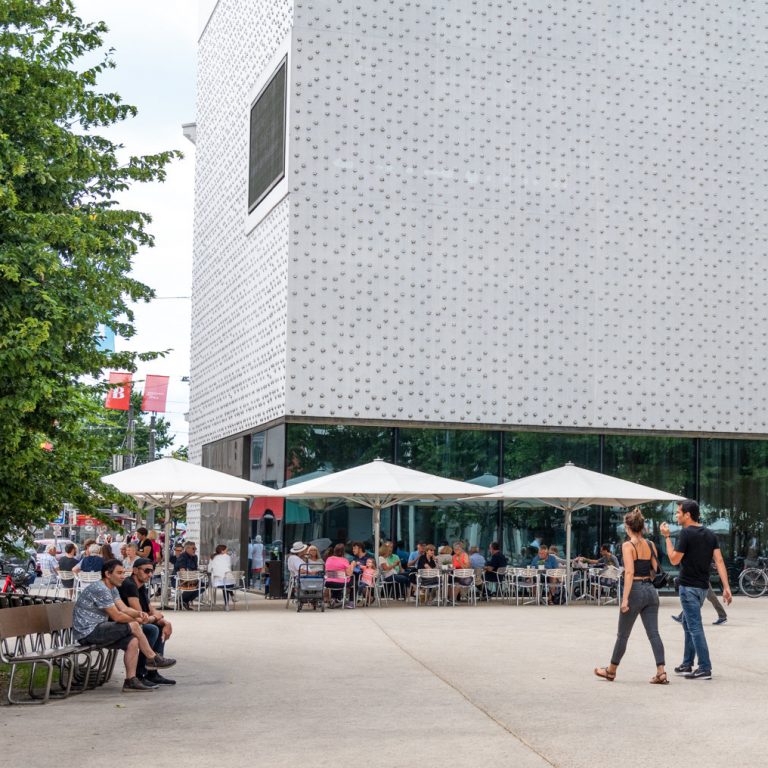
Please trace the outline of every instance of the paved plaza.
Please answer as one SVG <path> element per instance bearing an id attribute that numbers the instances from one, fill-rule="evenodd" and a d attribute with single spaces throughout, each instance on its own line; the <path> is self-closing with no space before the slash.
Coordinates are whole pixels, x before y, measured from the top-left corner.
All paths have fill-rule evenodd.
<path id="1" fill-rule="evenodd" d="M 617 607 L 517 607 L 498 604 L 444 608 L 404 606 L 297 614 L 258 596 L 247 610 L 174 614 L 174 636 L 167 652 L 180 660 L 170 674 L 179 685 L 149 693 L 121 694 L 122 659 L 113 680 L 104 688 L 41 707 L 0 708 L 4 765 L 16 768 L 37 760 L 43 742 L 57 751 L 69 742 L 71 762 L 56 757 L 57 764 L 94 768 L 114 759 L 130 765 L 129 755 L 150 755 L 157 766 L 264 766 L 439 765 L 589 768 L 620 762 L 624 766 L 720 765 L 737 759 L 738 765 L 765 765 L 764 712 L 768 663 L 765 652 L 768 600 L 735 599 L 727 625 L 713 628 L 714 612 L 704 605 L 715 679 L 695 682 L 674 678 L 668 687 L 647 684 L 654 670 L 650 649 L 639 621 L 615 684 L 593 678 L 592 667 L 608 663 L 616 628 Z M 660 623 L 670 668 L 681 661 L 682 629 L 669 618 L 679 605 L 674 598 L 663 598 Z"/>

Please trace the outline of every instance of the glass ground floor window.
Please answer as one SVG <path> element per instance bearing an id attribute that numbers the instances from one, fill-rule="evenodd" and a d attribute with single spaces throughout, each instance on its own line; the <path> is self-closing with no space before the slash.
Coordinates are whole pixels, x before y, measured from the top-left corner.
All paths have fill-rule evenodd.
<path id="1" fill-rule="evenodd" d="M 731 566 L 768 552 L 768 441 L 624 435 L 607 435 L 522 431 L 422 429 L 344 425 L 287 424 L 285 428 L 285 482 L 291 483 L 358 465 L 378 458 L 435 474 L 490 487 L 501 482 L 558 467 L 567 462 L 699 500 L 704 521 L 717 534 L 724 556 Z M 412 550 L 419 540 L 439 544 L 460 539 L 483 552 L 497 539 L 511 562 L 522 563 L 531 558 L 537 543 L 553 544 L 565 551 L 564 513 L 553 508 L 522 508 L 475 501 L 471 502 L 400 504 L 382 512 L 382 538 L 402 542 L 403 549 Z M 341 500 L 287 501 L 283 534 L 288 546 L 294 540 L 373 541 L 371 510 Z M 573 513 L 572 553 L 595 556 L 602 542 L 619 551 L 624 537 L 623 510 L 595 506 Z M 647 504 L 642 506 L 654 538 L 662 521 L 674 523 L 675 504 Z"/>

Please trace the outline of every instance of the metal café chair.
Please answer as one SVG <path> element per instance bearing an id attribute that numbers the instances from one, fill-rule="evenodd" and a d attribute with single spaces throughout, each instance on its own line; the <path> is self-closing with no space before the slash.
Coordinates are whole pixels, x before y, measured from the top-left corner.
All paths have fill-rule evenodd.
<path id="1" fill-rule="evenodd" d="M 538 568 L 514 568 L 515 580 L 515 604 L 519 606 L 521 598 L 524 604 L 540 604 L 541 584 Z M 526 594 L 529 599 L 525 600 Z"/>
<path id="2" fill-rule="evenodd" d="M 425 598 L 425 602 L 432 591 L 435 595 L 435 601 L 438 606 L 441 604 L 442 582 L 441 584 L 441 573 L 439 569 L 419 569 L 417 573 L 415 589 L 416 601 L 416 607 L 418 607 L 420 595 L 423 591 Z"/>

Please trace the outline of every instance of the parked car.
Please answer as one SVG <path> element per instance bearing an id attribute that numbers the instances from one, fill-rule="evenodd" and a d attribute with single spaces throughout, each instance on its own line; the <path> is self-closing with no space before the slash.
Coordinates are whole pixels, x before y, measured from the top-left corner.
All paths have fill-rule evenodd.
<path id="1" fill-rule="evenodd" d="M 45 552 L 52 545 L 56 545 L 56 556 L 57 560 L 62 556 L 67 545 L 74 542 L 68 539 L 58 538 L 56 539 L 38 539 L 34 540 L 35 556 L 35 570 L 38 575 L 41 575 L 41 569 L 39 561 L 39 556 Z"/>
<path id="2" fill-rule="evenodd" d="M 13 541 L 13 546 L 20 550 L 22 554 L 18 554 L 10 552 L 7 547 L 0 543 L 0 572 L 6 573 L 8 569 L 15 567 L 21 567 L 31 574 L 35 574 L 37 566 L 36 553 L 34 548 L 25 546 L 22 540 Z"/>

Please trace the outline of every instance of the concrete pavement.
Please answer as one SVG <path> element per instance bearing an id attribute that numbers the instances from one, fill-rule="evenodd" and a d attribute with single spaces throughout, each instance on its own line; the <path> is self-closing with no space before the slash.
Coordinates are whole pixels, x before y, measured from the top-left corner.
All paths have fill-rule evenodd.
<path id="1" fill-rule="evenodd" d="M 768 765 L 762 738 L 768 661 L 764 650 L 768 600 L 737 599 L 724 626 L 711 627 L 715 614 L 705 604 L 706 629 L 713 661 L 714 680 L 694 682 L 672 677 L 670 686 L 649 686 L 654 667 L 650 648 L 638 621 L 615 684 L 594 679 L 592 668 L 608 662 L 616 631 L 617 607 L 518 607 L 499 604 L 442 608 L 408 606 L 298 613 L 257 596 L 248 610 L 171 614 L 176 629 L 166 652 L 180 661 L 169 673 L 179 685 L 145 694 L 121 694 L 122 665 L 120 660 L 113 681 L 102 689 L 42 707 L 2 707 L 0 714 L 4 765 L 16 768 L 37 759 L 46 733 L 71 755 L 71 763 L 56 757 L 58 765 L 97 768 L 112 760 L 161 765 L 248 767 L 370 765 L 476 765 L 579 768 L 618 762 L 625 768 L 697 763 L 704 767 L 734 760 L 743 765 Z M 672 598 L 663 598 L 660 623 L 670 669 L 681 661 L 683 629 L 669 618 L 679 604 Z"/>

